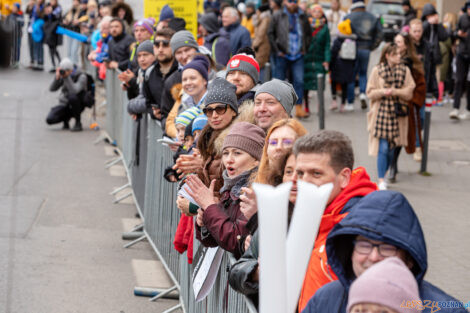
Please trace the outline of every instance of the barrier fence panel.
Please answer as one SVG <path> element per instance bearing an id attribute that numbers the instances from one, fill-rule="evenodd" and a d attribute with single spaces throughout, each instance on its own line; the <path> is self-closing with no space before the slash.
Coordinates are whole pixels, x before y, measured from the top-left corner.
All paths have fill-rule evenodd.
<path id="1" fill-rule="evenodd" d="M 138 167 L 134 166 L 136 151 L 136 141 L 137 137 L 135 133 L 137 122 L 133 121 L 127 113 L 127 95 L 121 90 L 117 75 L 113 72 L 108 70 L 105 82 L 106 89 L 107 107 L 106 129 L 109 135 L 115 142 L 124 160 L 129 179 L 132 185 L 135 200 L 144 221 L 144 232 L 152 247 L 165 268 L 174 284 L 180 293 L 180 299 L 185 312 L 197 313 L 202 312 L 218 313 L 224 311 L 225 304 L 228 313 L 256 312 L 253 306 L 244 296 L 233 291 L 228 284 L 228 270 L 231 263 L 228 252 L 224 254 L 216 282 L 207 298 L 196 304 L 192 286 L 192 270 L 185 254 L 181 255 L 175 250 L 173 245 L 175 234 L 180 218 L 180 212 L 176 206 L 177 184 L 166 181 L 163 177 L 165 169 L 173 165 L 173 153 L 168 147 L 156 141 L 164 136 L 160 122 L 146 117 L 140 123 L 140 136 L 139 163 Z M 199 242 L 194 239 L 194 252 L 200 246 Z M 144 158 L 141 153 L 146 153 Z"/>

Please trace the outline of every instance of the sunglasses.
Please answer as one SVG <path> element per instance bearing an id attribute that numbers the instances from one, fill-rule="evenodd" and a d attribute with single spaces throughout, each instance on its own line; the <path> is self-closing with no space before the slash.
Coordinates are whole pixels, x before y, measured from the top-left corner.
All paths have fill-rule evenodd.
<path id="1" fill-rule="evenodd" d="M 154 43 L 155 46 L 160 47 L 162 43 L 163 47 L 169 47 L 170 43 L 170 40 L 155 40 Z"/>
<path id="2" fill-rule="evenodd" d="M 223 115 L 227 110 L 228 105 L 226 104 L 222 104 L 224 105 L 219 105 L 215 107 L 206 107 L 203 109 L 203 113 L 208 117 L 210 117 L 212 116 L 214 111 L 218 114 L 216 115 Z"/>

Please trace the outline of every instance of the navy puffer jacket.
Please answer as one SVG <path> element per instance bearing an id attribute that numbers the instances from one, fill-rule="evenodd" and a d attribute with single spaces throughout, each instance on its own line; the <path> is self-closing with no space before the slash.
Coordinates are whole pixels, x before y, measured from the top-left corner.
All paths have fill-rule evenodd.
<path id="1" fill-rule="evenodd" d="M 420 223 L 413 209 L 407 200 L 401 193 L 393 191 L 376 191 L 362 198 L 344 219 L 334 227 L 330 233 L 326 242 L 328 261 L 339 280 L 330 283 L 320 288 L 310 300 L 307 306 L 301 313 L 346 313 L 349 287 L 355 278 L 350 260 L 353 249 L 353 240 L 359 235 L 378 241 L 392 244 L 406 251 L 413 260 L 414 264 L 412 271 L 419 285 L 421 300 L 430 300 L 434 302 L 443 301 L 457 301 L 457 300 L 423 279 L 427 269 L 427 256 L 425 240 Z M 452 309 L 442 307 L 440 312 L 468 313 L 464 308 Z M 431 308 L 425 308 L 422 313 L 431 313 Z M 402 299 L 406 300 L 420 300 L 418 299 Z"/>

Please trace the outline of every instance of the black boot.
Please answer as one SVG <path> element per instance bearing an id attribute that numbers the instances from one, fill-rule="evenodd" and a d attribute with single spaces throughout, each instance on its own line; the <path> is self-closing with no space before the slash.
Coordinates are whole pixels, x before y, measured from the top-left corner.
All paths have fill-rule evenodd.
<path id="1" fill-rule="evenodd" d="M 69 125 L 69 121 L 68 120 L 63 122 L 63 125 L 62 129 L 64 130 L 68 130 L 70 128 Z"/>
<path id="2" fill-rule="evenodd" d="M 397 166 L 399 155 L 401 151 L 401 147 L 396 147 L 394 150 L 393 157 L 389 170 L 389 182 L 391 183 L 395 183 L 396 181 L 396 176 L 398 172 L 398 168 Z"/>
<path id="3" fill-rule="evenodd" d="M 72 132 L 76 132 L 84 130 L 83 129 L 80 121 L 77 121 L 74 126 L 71 130 Z"/>

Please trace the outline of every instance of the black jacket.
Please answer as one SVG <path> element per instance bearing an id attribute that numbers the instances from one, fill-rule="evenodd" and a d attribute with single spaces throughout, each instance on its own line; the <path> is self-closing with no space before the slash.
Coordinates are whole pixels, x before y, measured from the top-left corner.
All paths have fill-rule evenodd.
<path id="1" fill-rule="evenodd" d="M 460 37 L 459 35 L 460 42 L 457 49 L 457 54 L 462 55 L 466 57 L 470 57 L 470 16 L 467 14 L 463 14 L 459 19 L 458 21 L 457 30 L 460 30 L 468 34 L 467 35 L 466 37 Z"/>
<path id="2" fill-rule="evenodd" d="M 130 45 L 134 42 L 134 38 L 128 34 L 123 31 L 123 33 L 115 37 L 111 38 L 108 44 L 109 48 L 109 54 L 110 60 L 118 62 L 119 66 L 117 67 L 122 71 L 126 71 L 129 67 L 129 61 L 131 53 L 130 49 Z"/>
<path id="3" fill-rule="evenodd" d="M 280 52 L 285 54 L 289 54 L 289 18 L 288 14 L 283 10 L 285 9 L 280 9 L 273 14 L 268 32 L 268 36 L 272 51 L 276 56 Z M 310 44 L 312 30 L 308 21 L 308 18 L 303 12 L 299 14 L 300 23 L 302 30 L 302 42 L 301 53 L 305 54 Z"/>
<path id="4" fill-rule="evenodd" d="M 178 84 L 181 84 L 182 80 L 182 72 L 178 69 L 173 72 L 165 81 L 161 98 L 160 107 L 163 119 L 165 120 L 172 108 L 175 101 L 172 95 L 171 91 L 173 87 Z"/>
<path id="5" fill-rule="evenodd" d="M 164 77 L 160 69 L 160 64 L 157 63 L 153 70 L 149 75 L 148 80 L 146 80 L 144 84 L 143 93 L 146 99 L 147 99 L 147 103 L 149 107 L 157 107 L 161 109 L 161 101 L 166 79 L 172 77 L 172 74 L 178 70 L 178 61 L 174 61 L 168 73 Z"/>
<path id="6" fill-rule="evenodd" d="M 441 57 L 439 42 L 444 41 L 448 39 L 448 34 L 446 30 L 442 24 L 429 24 L 426 20 L 423 24 L 423 39 L 428 43 L 428 47 L 430 50 L 431 57 L 431 61 L 436 65 L 442 63 L 442 55 Z"/>

